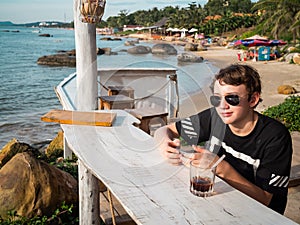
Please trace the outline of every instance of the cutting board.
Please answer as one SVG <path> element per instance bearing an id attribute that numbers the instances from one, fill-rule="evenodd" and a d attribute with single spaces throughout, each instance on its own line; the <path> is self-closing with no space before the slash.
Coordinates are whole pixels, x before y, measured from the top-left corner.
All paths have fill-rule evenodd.
<path id="1" fill-rule="evenodd" d="M 116 117 L 116 113 L 104 112 L 84 112 L 80 111 L 60 110 L 51 110 L 51 111 L 47 113 L 41 117 L 41 120 L 45 122 L 55 122 L 63 124 L 87 125 L 98 126 L 112 126 L 112 124 Z"/>

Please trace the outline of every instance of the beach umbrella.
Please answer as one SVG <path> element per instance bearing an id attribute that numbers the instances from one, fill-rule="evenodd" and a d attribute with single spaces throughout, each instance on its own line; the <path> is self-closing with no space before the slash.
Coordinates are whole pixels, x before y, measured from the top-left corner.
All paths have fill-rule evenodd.
<path id="1" fill-rule="evenodd" d="M 192 33 L 199 31 L 195 28 L 192 28 L 187 32 Z"/>
<path id="2" fill-rule="evenodd" d="M 242 40 L 238 40 L 234 42 L 234 46 L 237 46 L 242 45 Z"/>
<path id="3" fill-rule="evenodd" d="M 235 42 L 234 45 L 235 46 L 244 45 L 246 47 L 264 46 L 268 46 L 270 45 L 268 41 L 256 40 L 239 40 Z"/>
<path id="4" fill-rule="evenodd" d="M 269 46 L 287 45 L 286 44 L 288 43 L 281 40 L 270 40 L 269 42 L 268 40 Z"/>
<path id="5" fill-rule="evenodd" d="M 249 41 L 245 43 L 242 44 L 246 46 L 248 47 L 263 46 L 269 46 L 269 42 L 260 40 L 252 40 L 250 41 Z"/>
<path id="6" fill-rule="evenodd" d="M 268 41 L 268 38 L 263 36 L 257 35 L 256 35 L 243 39 L 246 40 L 257 40 L 264 41 Z"/>
<path id="7" fill-rule="evenodd" d="M 171 31 L 174 32 L 179 32 L 182 31 L 178 28 L 175 28 Z"/>
<path id="8" fill-rule="evenodd" d="M 182 28 L 180 31 L 181 33 L 181 37 L 185 37 L 186 34 L 185 34 L 188 30 L 186 28 Z"/>

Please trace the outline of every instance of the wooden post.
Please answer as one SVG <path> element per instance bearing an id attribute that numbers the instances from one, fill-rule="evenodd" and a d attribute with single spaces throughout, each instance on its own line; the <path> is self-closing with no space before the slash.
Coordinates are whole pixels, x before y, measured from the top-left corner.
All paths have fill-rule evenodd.
<path id="1" fill-rule="evenodd" d="M 96 25 L 94 24 L 83 23 L 81 20 L 80 11 L 80 0 L 74 0 L 74 18 L 75 34 L 76 56 L 77 88 L 77 98 L 76 105 L 78 110 L 84 111 L 93 110 L 97 109 L 97 92 L 98 94 L 97 85 L 97 72 L 96 35 Z"/>
<path id="2" fill-rule="evenodd" d="M 99 192 L 99 182 L 88 170 L 83 163 L 79 160 L 78 162 L 79 180 L 79 193 L 80 197 L 79 208 L 80 206 L 79 215 L 79 219 L 80 225 L 99 225 L 100 223 Z"/>
<path id="3" fill-rule="evenodd" d="M 86 111 L 95 110 L 97 107 L 97 65 L 96 42 L 96 28 L 95 24 L 82 23 L 80 13 L 80 0 L 74 0 L 74 18 L 75 34 L 76 56 L 77 86 L 77 99 L 76 106 L 79 111 Z M 79 221 L 80 225 L 87 225 L 100 224 L 99 191 L 99 183 L 96 177 L 90 173 L 83 163 L 79 161 L 78 173 L 79 175 L 79 214 L 80 216 Z"/>
<path id="4" fill-rule="evenodd" d="M 64 159 L 72 159 L 72 150 L 71 150 L 65 137 L 63 139 L 64 143 L 63 141 L 64 147 Z"/>

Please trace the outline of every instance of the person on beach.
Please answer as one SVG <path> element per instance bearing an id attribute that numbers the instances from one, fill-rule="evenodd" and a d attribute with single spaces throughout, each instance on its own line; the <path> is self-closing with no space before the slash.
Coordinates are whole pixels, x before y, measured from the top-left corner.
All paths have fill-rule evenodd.
<path id="1" fill-rule="evenodd" d="M 271 118 L 256 112 L 255 108 L 261 100 L 261 83 L 259 74 L 255 69 L 247 65 L 234 64 L 220 70 L 218 74 L 216 75 L 211 87 L 213 93 L 210 97 L 210 102 L 213 107 L 205 110 L 197 114 L 168 125 L 162 127 L 156 130 L 154 137 L 158 144 L 163 156 L 172 164 L 179 165 L 186 159 L 184 155 L 180 150 L 180 140 L 185 140 L 190 146 L 191 144 L 196 152 L 191 159 L 201 157 L 201 152 L 207 152 L 211 154 L 216 154 L 216 160 L 223 155 L 225 155 L 224 160 L 217 166 L 216 175 L 237 189 L 260 202 L 279 213 L 284 214 L 287 201 L 288 185 L 291 166 L 292 152 L 292 140 L 289 132 L 283 124 Z M 204 143 L 205 147 L 199 146 Z"/>

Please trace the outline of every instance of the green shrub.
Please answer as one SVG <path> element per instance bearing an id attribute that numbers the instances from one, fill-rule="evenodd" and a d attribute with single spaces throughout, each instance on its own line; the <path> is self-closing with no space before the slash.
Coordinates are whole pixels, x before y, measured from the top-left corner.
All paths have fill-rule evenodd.
<path id="1" fill-rule="evenodd" d="M 288 131 L 300 131 L 300 96 L 291 96 L 287 98 L 286 98 L 284 102 L 276 106 L 270 107 L 261 114 L 263 114 L 280 121 L 281 122 L 290 130 Z"/>
<path id="2" fill-rule="evenodd" d="M 4 219 L 0 217 L 0 224 L 3 225 L 75 225 L 79 224 L 79 219 L 78 206 L 74 207 L 73 205 L 69 206 L 64 203 L 62 203 L 61 207 L 54 211 L 52 215 L 48 217 L 47 216 L 28 218 L 18 216 L 15 211 L 12 211 L 8 212 L 8 219 Z"/>

